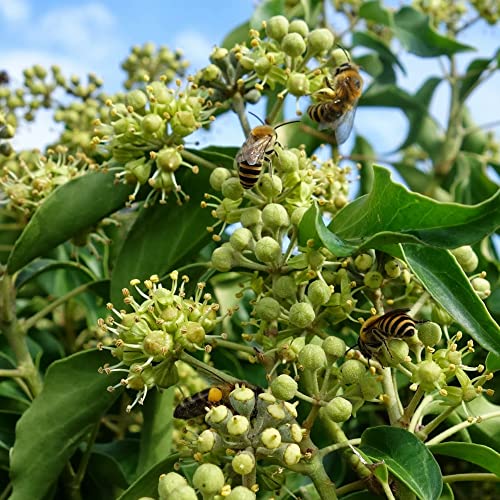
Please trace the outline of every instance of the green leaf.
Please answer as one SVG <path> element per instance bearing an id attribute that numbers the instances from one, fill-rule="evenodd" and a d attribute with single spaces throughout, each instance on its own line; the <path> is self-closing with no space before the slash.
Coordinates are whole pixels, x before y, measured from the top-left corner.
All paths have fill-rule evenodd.
<path id="1" fill-rule="evenodd" d="M 386 61 L 392 65 L 397 65 L 405 75 L 406 73 L 405 68 L 399 60 L 393 53 L 388 45 L 379 37 L 372 33 L 364 31 L 359 31 L 352 34 L 352 42 L 355 47 L 359 45 L 374 50 L 380 57 L 380 58 Z"/>
<path id="2" fill-rule="evenodd" d="M 158 482 L 160 474 L 171 472 L 175 463 L 179 459 L 179 454 L 177 453 L 171 455 L 159 463 L 154 466 L 137 479 L 117 500 L 136 500 L 139 498 L 150 496 L 156 498 L 158 491 Z"/>
<path id="3" fill-rule="evenodd" d="M 364 137 L 357 135 L 355 139 L 355 144 L 353 149 L 351 152 L 351 158 L 361 165 L 360 174 L 360 190 L 357 196 L 360 196 L 368 193 L 372 190 L 374 172 L 372 166 L 376 158 L 376 153 L 372 146 Z"/>
<path id="4" fill-rule="evenodd" d="M 12 274 L 36 258 L 44 254 L 82 231 L 86 230 L 108 215 L 123 207 L 133 189 L 133 185 L 115 184 L 115 178 L 113 172 L 93 172 L 72 180 L 61 186 L 48 196 L 34 214 L 17 241 L 8 261 L 8 272 Z"/>
<path id="5" fill-rule="evenodd" d="M 430 451 L 435 455 L 442 455 L 455 458 L 472 463 L 479 466 L 500 477 L 500 454 L 494 450 L 486 446 L 472 443 L 454 442 L 447 442 L 429 446 Z"/>
<path id="6" fill-rule="evenodd" d="M 267 20 L 276 15 L 283 15 L 285 8 L 285 4 L 284 0 L 262 0 L 256 7 L 250 21 L 250 27 L 258 30 L 262 30 L 262 21 Z"/>
<path id="7" fill-rule="evenodd" d="M 495 59 L 494 57 L 490 59 L 476 59 L 472 61 L 468 66 L 466 70 L 464 78 L 459 82 L 459 96 L 458 98 L 463 104 L 470 94 L 476 87 L 479 82 L 481 77 L 483 73 L 487 70 L 491 63 Z"/>
<path id="8" fill-rule="evenodd" d="M 451 487 L 448 483 L 443 484 L 443 489 L 439 498 L 439 500 L 454 500 L 454 495 L 453 491 Z"/>
<path id="9" fill-rule="evenodd" d="M 154 274 L 162 275 L 182 263 L 211 240 L 211 235 L 207 232 L 206 227 L 213 224 L 214 220 L 209 209 L 203 209 L 200 205 L 203 195 L 209 188 L 209 178 L 210 172 L 203 167 L 197 176 L 190 175 L 183 184 L 189 184 L 188 192 L 191 199 L 180 206 L 171 202 L 167 205 L 156 204 L 147 208 L 142 207 L 136 220 L 124 243 L 115 265 L 111 283 L 111 298 L 114 303 L 120 304 L 122 300 L 121 290 L 129 285 L 130 280 L 134 278 L 143 280 Z"/>
<path id="10" fill-rule="evenodd" d="M 405 259 L 412 271 L 431 295 L 454 319 L 466 332 L 484 348 L 500 356 L 500 329 L 489 313 L 485 305 L 475 292 L 470 284 L 469 280 L 451 253 L 447 250 L 412 244 L 401 244 Z"/>
<path id="11" fill-rule="evenodd" d="M 117 463 L 127 481 L 127 487 L 136 477 L 136 473 L 139 451 L 139 440 L 126 438 L 121 440 L 113 441 L 106 443 L 95 443 L 92 450 L 93 455 L 104 455 L 109 457 Z"/>
<path id="12" fill-rule="evenodd" d="M 54 363 L 47 372 L 43 389 L 19 421 L 16 430 L 16 438 L 11 457 L 11 477 L 13 488 L 10 500 L 42 499 L 54 483 L 79 444 L 120 394 L 120 390 L 110 393 L 106 391 L 107 387 L 118 382 L 122 374 L 101 375 L 97 373 L 98 367 L 113 360 L 110 356 L 96 349 L 76 354 Z"/>
<path id="13" fill-rule="evenodd" d="M 422 500 L 433 500 L 439 497 L 442 487 L 442 478 L 439 466 L 427 447 L 413 434 L 403 429 L 389 426 L 371 427 L 364 431 L 361 437 L 361 450 L 374 461 L 384 461 L 390 471 L 405 484 Z"/>
<path id="14" fill-rule="evenodd" d="M 362 2 L 358 13 L 359 17 L 385 26 L 391 26 L 393 23 L 393 15 L 391 11 L 383 7 L 378 0 L 373 1 Z"/>
<path id="15" fill-rule="evenodd" d="M 446 55 L 451 55 L 460 52 L 474 50 L 473 47 L 459 43 L 455 39 L 444 36 L 438 33 L 430 24 L 428 17 L 412 7 L 407 6 L 400 9 L 394 16 L 394 26 L 393 30 L 395 35 L 409 52 L 422 57 L 434 57 Z"/>
<path id="16" fill-rule="evenodd" d="M 346 206 L 334 216 L 328 228 L 349 245 L 375 246 L 379 243 L 419 242 L 440 247 L 454 248 L 467 244 L 473 244 L 496 230 L 500 225 L 500 191 L 493 197 L 477 205 L 469 206 L 452 203 L 441 203 L 417 193 L 410 192 L 403 186 L 392 181 L 388 170 L 374 165 L 374 182 L 372 191 L 367 195 L 361 197 Z"/>
<path id="17" fill-rule="evenodd" d="M 422 109 L 420 105 L 411 94 L 393 84 L 386 84 L 372 83 L 362 95 L 359 102 L 359 106 L 389 107 L 414 110 L 418 111 Z"/>
<path id="18" fill-rule="evenodd" d="M 486 361 L 486 367 L 487 371 L 494 372 L 500 370 L 500 356 L 496 354 L 490 352 L 487 356 Z"/>
<path id="19" fill-rule="evenodd" d="M 232 49 L 236 44 L 242 44 L 249 41 L 250 37 L 249 38 L 250 22 L 246 21 L 239 25 L 226 35 L 222 42 L 221 47 L 225 48 L 228 50 Z"/>

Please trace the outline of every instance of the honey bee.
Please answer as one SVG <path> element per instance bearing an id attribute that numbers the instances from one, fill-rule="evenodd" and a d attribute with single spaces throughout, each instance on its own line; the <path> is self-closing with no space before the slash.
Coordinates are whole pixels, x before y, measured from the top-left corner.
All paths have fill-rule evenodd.
<path id="1" fill-rule="evenodd" d="M 251 189 L 257 182 L 261 174 L 264 161 L 270 162 L 270 157 L 274 152 L 277 141 L 277 134 L 276 129 L 284 125 L 297 122 L 297 120 L 283 122 L 274 127 L 264 123 L 252 129 L 249 135 L 237 154 L 236 157 L 240 182 L 244 189 Z"/>
<path id="2" fill-rule="evenodd" d="M 213 386 L 203 390 L 185 399 L 178 404 L 174 411 L 174 417 L 186 420 L 206 414 L 206 409 L 221 405 L 225 405 L 231 408 L 229 396 L 231 392 L 235 389 L 236 383 L 230 382 L 211 372 L 206 374 L 207 378 L 211 378 L 215 382 Z M 256 394 L 260 394 L 264 390 L 241 380 L 238 385 L 247 387 L 253 390 Z"/>
<path id="3" fill-rule="evenodd" d="M 394 339 L 404 339 L 413 336 L 416 332 L 415 324 L 425 322 L 423 321 L 417 321 L 410 317 L 407 313 L 410 309 L 397 309 L 382 315 L 376 315 L 369 318 L 362 324 L 358 341 L 358 347 L 360 351 L 367 359 L 376 358 L 378 353 L 383 345 L 390 354 L 386 341 Z"/>
<path id="4" fill-rule="evenodd" d="M 318 103 L 310 105 L 307 111 L 310 118 L 319 124 L 319 129 L 331 128 L 334 132 L 337 146 L 343 143 L 347 140 L 352 128 L 357 104 L 362 92 L 363 81 L 359 71 L 359 67 L 351 62 L 345 62 L 336 68 L 332 83 L 329 78 L 325 78 L 325 87 L 319 90 L 313 94 L 313 97 Z"/>

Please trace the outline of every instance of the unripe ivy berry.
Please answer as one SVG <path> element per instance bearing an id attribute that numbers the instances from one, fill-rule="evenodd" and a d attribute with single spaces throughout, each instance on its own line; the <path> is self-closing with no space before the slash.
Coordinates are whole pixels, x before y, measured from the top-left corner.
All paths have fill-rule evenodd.
<path id="1" fill-rule="evenodd" d="M 361 272 L 363 273 L 367 271 L 372 267 L 373 263 L 373 257 L 368 254 L 364 253 L 359 255 L 354 259 L 354 265 L 357 271 Z"/>
<path id="2" fill-rule="evenodd" d="M 491 286 L 488 280 L 478 277 L 471 280 L 471 284 L 480 299 L 484 299 L 488 298 L 491 294 Z"/>
<path id="3" fill-rule="evenodd" d="M 172 492 L 172 496 L 166 497 L 164 498 L 170 498 L 174 497 L 177 500 L 198 500 L 198 497 L 196 493 L 195 489 L 188 485 L 186 485 L 177 489 Z"/>
<path id="4" fill-rule="evenodd" d="M 274 449 L 278 448 L 281 443 L 281 436 L 279 432 L 276 428 L 270 427 L 266 429 L 261 433 L 261 441 L 267 449 Z"/>
<path id="5" fill-rule="evenodd" d="M 302 457 L 301 451 L 299 445 L 292 443 L 287 445 L 284 451 L 283 456 L 283 460 L 286 465 L 290 466 L 295 465 L 299 462 Z"/>
<path id="6" fill-rule="evenodd" d="M 313 371 L 325 367 L 327 364 L 327 360 L 325 352 L 320 346 L 313 344 L 308 344 L 299 352 L 298 359 L 300 364 L 307 370 L 311 370 Z"/>
<path id="7" fill-rule="evenodd" d="M 220 492 L 224 485 L 225 481 L 223 472 L 217 465 L 206 463 L 199 466 L 196 470 L 193 476 L 193 486 L 202 492 L 203 495 L 214 495 Z"/>
<path id="8" fill-rule="evenodd" d="M 306 48 L 306 43 L 304 39 L 300 34 L 296 33 L 291 33 L 286 35 L 283 39 L 281 43 L 281 47 L 284 52 L 289 56 L 293 58 L 301 55 L 305 52 Z"/>
<path id="9" fill-rule="evenodd" d="M 230 243 L 234 250 L 240 252 L 250 247 L 253 243 L 253 236 L 250 230 L 246 228 L 237 228 L 234 232 L 230 237 Z"/>
<path id="10" fill-rule="evenodd" d="M 333 336 L 329 336 L 322 342 L 322 347 L 330 361 L 335 361 L 344 355 L 346 350 L 346 346 L 345 342 L 341 339 L 337 337 Z"/>
<path id="11" fill-rule="evenodd" d="M 279 16 L 274 16 L 269 19 L 266 24 L 266 33 L 268 37 L 280 41 L 288 33 L 289 23 L 288 19 L 284 16 L 278 15 Z"/>
<path id="12" fill-rule="evenodd" d="M 281 257 L 281 248 L 278 242 L 269 236 L 266 236 L 256 242 L 255 249 L 255 255 L 259 261 L 268 264 L 278 264 Z"/>
<path id="13" fill-rule="evenodd" d="M 222 167 L 218 167 L 212 171 L 210 177 L 209 181 L 210 185 L 213 189 L 217 191 L 221 191 L 223 183 L 232 176 L 230 171 L 227 169 Z"/>
<path id="14" fill-rule="evenodd" d="M 295 299 L 296 297 L 297 286 L 294 279 L 290 276 L 281 276 L 275 281 L 273 288 L 273 294 L 278 297 L 284 299 Z"/>
<path id="15" fill-rule="evenodd" d="M 244 451 L 235 456 L 232 461 L 231 465 L 233 469 L 237 474 L 244 475 L 250 474 L 254 470 L 255 466 L 255 459 L 254 455 L 250 452 Z"/>
<path id="16" fill-rule="evenodd" d="M 258 318 L 268 321 L 276 320 L 279 318 L 281 310 L 280 305 L 278 301 L 271 297 L 265 297 L 260 299 L 255 308 L 255 312 Z"/>
<path id="17" fill-rule="evenodd" d="M 455 257 L 462 268 L 465 272 L 473 272 L 477 268 L 478 262 L 478 258 L 475 252 L 470 246 L 467 245 L 451 250 L 451 252 Z"/>
<path id="18" fill-rule="evenodd" d="M 330 50 L 333 46 L 334 41 L 334 37 L 330 30 L 322 28 L 316 29 L 310 32 L 307 39 L 308 44 L 308 48 L 311 54 L 318 54 Z"/>
<path id="19" fill-rule="evenodd" d="M 268 173 L 261 176 L 259 186 L 260 190 L 264 196 L 271 199 L 281 194 L 283 187 L 281 179 L 276 175 L 272 176 Z"/>
<path id="20" fill-rule="evenodd" d="M 182 162 L 182 157 L 176 149 L 172 148 L 164 148 L 157 153 L 156 161 L 158 168 L 165 172 L 174 172 L 178 169 Z"/>
<path id="21" fill-rule="evenodd" d="M 314 308 L 308 303 L 302 302 L 300 303 L 296 303 L 291 306 L 289 313 L 289 319 L 291 324 L 299 328 L 305 328 L 311 325 L 315 318 Z"/>
<path id="22" fill-rule="evenodd" d="M 364 278 L 364 284 L 368 287 L 372 289 L 375 289 L 380 288 L 383 282 L 383 278 L 382 274 L 376 271 L 367 272 Z"/>
<path id="23" fill-rule="evenodd" d="M 179 488 L 188 485 L 187 480 L 183 476 L 179 474 L 174 472 L 169 473 L 160 475 L 158 485 L 158 493 L 161 499 L 168 499 L 172 492 Z"/>
<path id="24" fill-rule="evenodd" d="M 307 212 L 308 208 L 304 207 L 298 207 L 292 212 L 291 219 L 291 223 L 297 227 L 300 223 L 305 213 Z"/>
<path id="25" fill-rule="evenodd" d="M 242 198 L 244 191 L 238 178 L 230 177 L 223 182 L 222 187 L 222 192 L 223 196 L 232 200 L 238 200 Z"/>
<path id="26" fill-rule="evenodd" d="M 248 431 L 250 425 L 248 420 L 245 416 L 239 415 L 234 415 L 227 423 L 227 431 L 230 435 L 234 436 L 238 436 L 244 434 Z"/>
<path id="27" fill-rule="evenodd" d="M 229 271 L 232 267 L 233 263 L 232 264 L 234 254 L 233 250 L 229 247 L 221 247 L 215 249 L 212 254 L 211 260 L 211 264 L 217 271 L 221 272 L 225 272 Z"/>
<path id="28" fill-rule="evenodd" d="M 298 388 L 298 384 L 293 378 L 286 374 L 282 374 L 277 377 L 271 384 L 271 388 L 273 395 L 277 398 L 281 400 L 287 401 L 295 397 Z"/>
<path id="29" fill-rule="evenodd" d="M 283 206 L 279 204 L 272 203 L 267 205 L 266 205 L 262 211 L 262 219 L 264 226 L 268 228 L 272 231 L 279 229 L 283 227 L 287 227 L 290 223 L 288 214 L 286 210 Z"/>
<path id="30" fill-rule="evenodd" d="M 352 405 L 350 401 L 342 397 L 335 397 L 329 402 L 325 408 L 325 415 L 334 422 L 339 423 L 347 421 L 351 417 L 352 413 Z"/>
<path id="31" fill-rule="evenodd" d="M 389 277 L 394 279 L 399 277 L 401 274 L 401 269 L 399 261 L 396 259 L 391 259 L 385 263 L 384 268 L 387 275 Z"/>
<path id="32" fill-rule="evenodd" d="M 198 436 L 197 441 L 197 448 L 200 453 L 210 452 L 213 448 L 216 441 L 216 433 L 210 429 L 206 429 Z"/>
<path id="33" fill-rule="evenodd" d="M 163 125 L 163 120 L 160 116 L 156 114 L 150 113 L 145 116 L 142 121 L 141 125 L 143 130 L 148 134 L 152 134 L 156 133 L 160 131 Z"/>
<path id="34" fill-rule="evenodd" d="M 344 362 L 341 367 L 342 379 L 344 383 L 349 385 L 359 382 L 363 376 L 366 370 L 365 365 L 361 361 L 352 359 Z"/>
<path id="35" fill-rule="evenodd" d="M 251 490 L 243 486 L 238 486 L 231 490 L 231 492 L 224 498 L 227 500 L 256 500 L 256 494 Z"/>
<path id="36" fill-rule="evenodd" d="M 439 365 L 435 362 L 431 360 L 425 360 L 417 365 L 417 369 L 413 372 L 412 381 L 417 383 L 426 391 L 431 391 L 435 389 L 435 384 L 440 382 L 444 382 L 444 376 Z"/>
<path id="37" fill-rule="evenodd" d="M 291 21 L 288 30 L 289 33 L 299 33 L 302 37 L 306 38 L 309 32 L 309 29 L 307 24 L 305 21 L 298 19 Z"/>
<path id="38" fill-rule="evenodd" d="M 298 158 L 292 151 L 285 149 L 278 150 L 273 166 L 275 164 L 277 169 L 283 172 L 290 172 L 297 171 L 299 167 L 299 162 Z"/>
<path id="39" fill-rule="evenodd" d="M 141 89 L 137 89 L 132 91 L 127 94 L 127 103 L 134 108 L 134 110 L 138 111 L 142 109 L 147 105 L 148 99 L 145 93 Z"/>
<path id="40" fill-rule="evenodd" d="M 314 280 L 309 286 L 307 291 L 307 295 L 310 301 L 313 306 L 325 305 L 329 300 L 332 294 L 332 290 L 329 285 L 324 282 L 320 280 Z"/>
<path id="41" fill-rule="evenodd" d="M 432 347 L 439 343 L 441 339 L 442 335 L 442 331 L 440 325 L 436 323 L 428 321 L 419 326 L 418 331 L 418 337 L 424 346 L 428 347 Z"/>
<path id="42" fill-rule="evenodd" d="M 242 212 L 240 220 L 241 224 L 245 227 L 251 227 L 256 225 L 262 223 L 261 211 L 254 207 L 252 207 L 247 209 Z"/>
<path id="43" fill-rule="evenodd" d="M 286 87 L 290 94 L 298 97 L 309 94 L 310 92 L 309 80 L 308 80 L 307 76 L 301 73 L 293 73 L 288 77 Z"/>

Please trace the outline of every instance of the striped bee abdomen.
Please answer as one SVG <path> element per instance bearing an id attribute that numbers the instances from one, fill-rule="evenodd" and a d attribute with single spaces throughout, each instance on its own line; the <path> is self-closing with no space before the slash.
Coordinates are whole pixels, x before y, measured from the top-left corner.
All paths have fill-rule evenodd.
<path id="1" fill-rule="evenodd" d="M 254 165 L 250 165 L 247 163 L 243 162 L 239 164 L 239 170 L 238 172 L 241 185 L 245 189 L 249 189 L 253 187 L 257 182 L 260 176 L 262 169 L 262 163 Z"/>

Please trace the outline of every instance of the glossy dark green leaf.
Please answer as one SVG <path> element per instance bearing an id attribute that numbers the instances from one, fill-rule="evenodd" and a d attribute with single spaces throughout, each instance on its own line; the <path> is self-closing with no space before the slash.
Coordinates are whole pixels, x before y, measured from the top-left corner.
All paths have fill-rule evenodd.
<path id="1" fill-rule="evenodd" d="M 429 188 L 429 176 L 424 172 L 416 167 L 413 161 L 409 161 L 405 162 L 396 162 L 391 165 L 397 170 L 397 171 L 412 191 L 423 193 Z"/>
<path id="2" fill-rule="evenodd" d="M 417 111 L 422 109 L 420 105 L 411 94 L 393 84 L 386 84 L 372 83 L 362 95 L 359 102 L 360 107 L 361 106 L 388 107 L 415 110 Z"/>
<path id="3" fill-rule="evenodd" d="M 98 453 L 92 452 L 88 464 L 86 473 L 92 478 L 95 483 L 105 485 L 107 489 L 117 488 L 124 489 L 128 487 L 128 481 L 118 461 L 108 454 Z"/>
<path id="4" fill-rule="evenodd" d="M 262 29 L 262 22 L 276 15 L 283 15 L 285 4 L 285 0 L 262 0 L 256 7 L 250 21 L 250 27 L 258 30 Z"/>
<path id="5" fill-rule="evenodd" d="M 59 187 L 49 196 L 45 200 L 35 213 L 17 241 L 8 261 L 8 272 L 13 273 L 40 256 L 82 231 L 87 229 L 108 215 L 123 207 L 134 186 L 114 183 L 115 178 L 112 172 L 93 172 L 74 179 Z"/>
<path id="6" fill-rule="evenodd" d="M 369 53 L 357 57 L 353 59 L 355 63 L 362 67 L 363 71 L 368 74 L 374 78 L 376 78 L 383 72 L 384 68 L 384 64 L 381 59 L 379 55 L 375 53 Z M 384 83 L 395 83 L 395 79 L 392 80 Z"/>
<path id="7" fill-rule="evenodd" d="M 406 74 L 406 70 L 395 54 L 394 55 L 389 46 L 379 37 L 372 33 L 367 31 L 358 31 L 352 34 L 352 42 L 354 46 L 362 46 L 375 51 L 380 57 L 388 62 L 392 65 L 397 65 L 404 74 Z"/>
<path id="8" fill-rule="evenodd" d="M 422 500 L 433 500 L 439 497 L 442 487 L 442 478 L 439 466 L 427 447 L 413 434 L 403 429 L 389 426 L 371 427 L 364 431 L 361 437 L 361 450 L 374 461 L 384 461 L 389 470 Z"/>
<path id="9" fill-rule="evenodd" d="M 492 353 L 488 353 L 486 360 L 486 369 L 491 372 L 494 372 L 500 370 L 500 355 L 499 355 Z"/>
<path id="10" fill-rule="evenodd" d="M 402 244 L 405 259 L 412 271 L 431 295 L 475 341 L 487 350 L 500 356 L 500 329 L 489 313 L 483 302 L 477 295 L 470 284 L 469 280 L 455 259 L 448 250 L 412 244 Z"/>
<path id="11" fill-rule="evenodd" d="M 138 498 L 150 496 L 156 498 L 158 491 L 158 481 L 161 474 L 167 473 L 173 471 L 173 466 L 178 459 L 180 454 L 176 453 L 171 455 L 159 463 L 155 465 L 136 480 L 117 500 L 137 500 Z"/>
<path id="12" fill-rule="evenodd" d="M 486 446 L 472 443 L 454 442 L 446 442 L 435 445 L 429 446 L 430 451 L 435 455 L 442 455 L 459 459 L 461 461 L 465 461 L 479 466 L 500 477 L 500 454 L 494 450 Z"/>
<path id="13" fill-rule="evenodd" d="M 114 303 L 121 304 L 122 298 L 121 290 L 129 285 L 130 280 L 134 278 L 141 279 L 147 278 L 153 274 L 161 275 L 174 269 L 210 241 L 211 237 L 206 228 L 215 222 L 209 209 L 204 209 L 200 206 L 204 193 L 210 189 L 208 180 L 210 172 L 203 167 L 198 175 L 189 174 L 183 182 L 190 197 L 189 201 L 180 206 L 171 201 L 166 205 L 156 204 L 147 208 L 142 207 L 117 259 L 111 283 L 111 296 Z"/>
<path id="14" fill-rule="evenodd" d="M 231 32 L 227 34 L 222 42 L 221 47 L 225 48 L 229 50 L 237 44 L 242 44 L 245 42 L 249 41 L 249 36 L 250 24 L 247 20 L 232 30 Z"/>
<path id="15" fill-rule="evenodd" d="M 439 500 L 454 500 L 454 495 L 453 491 L 451 487 L 448 483 L 444 483 L 446 484 L 443 484 L 443 489 L 439 498 Z"/>
<path id="16" fill-rule="evenodd" d="M 119 464 L 120 469 L 129 484 L 136 479 L 136 474 L 139 452 L 140 440 L 127 438 L 120 440 L 113 441 L 106 443 L 98 443 L 93 446 L 92 454 L 96 454 L 105 455 L 110 457 Z"/>
<path id="17" fill-rule="evenodd" d="M 359 17 L 382 25 L 389 26 L 393 25 L 393 16 L 392 12 L 384 7 L 378 0 L 363 2 L 362 3 L 359 9 Z"/>
<path id="18" fill-rule="evenodd" d="M 371 191 L 373 183 L 373 178 L 374 174 L 372 166 L 376 158 L 376 152 L 372 146 L 364 137 L 357 135 L 355 140 L 355 144 L 351 154 L 352 159 L 361 165 L 360 174 L 360 188 L 357 196 L 365 195 Z"/>
<path id="19" fill-rule="evenodd" d="M 394 16 L 394 26 L 393 30 L 395 35 L 409 52 L 422 57 L 434 57 L 446 55 L 452 55 L 456 53 L 473 50 L 472 47 L 459 43 L 455 39 L 444 36 L 438 33 L 430 24 L 429 17 L 412 7 L 407 6 L 400 9 Z"/>
<path id="20" fill-rule="evenodd" d="M 11 459 L 11 478 L 13 486 L 11 500 L 42 499 L 55 481 L 80 442 L 84 440 L 92 426 L 96 424 L 106 410 L 116 399 L 121 392 L 120 390 L 110 393 L 106 391 L 107 387 L 118 382 L 122 374 L 101 375 L 97 373 L 98 367 L 114 360 L 104 352 L 92 350 L 76 354 L 54 363 L 47 372 L 43 389 L 19 421 L 16 430 L 16 438 Z"/>
<path id="21" fill-rule="evenodd" d="M 449 248 L 455 248 L 462 245 L 475 243 L 496 230 L 500 225 L 500 191 L 493 197 L 478 205 L 468 206 L 452 203 L 441 203 L 417 193 L 410 192 L 403 186 L 392 181 L 388 170 L 374 165 L 374 182 L 372 191 L 349 204 L 335 215 L 327 228 L 350 245 L 356 244 L 366 246 L 382 243 L 396 242 L 395 234 L 400 234 L 400 242 L 422 242 L 426 244 Z"/>
<path id="22" fill-rule="evenodd" d="M 459 98 L 460 102 L 464 102 L 470 94 L 476 87 L 480 81 L 481 76 L 486 69 L 490 66 L 492 59 L 486 59 L 482 58 L 473 60 L 468 66 L 465 72 L 465 77 L 460 81 L 459 86 Z"/>

